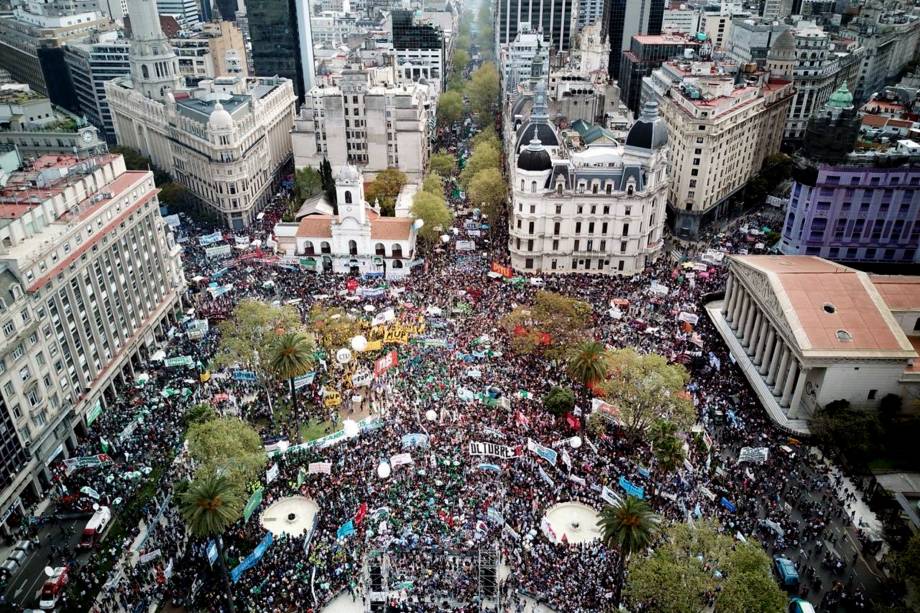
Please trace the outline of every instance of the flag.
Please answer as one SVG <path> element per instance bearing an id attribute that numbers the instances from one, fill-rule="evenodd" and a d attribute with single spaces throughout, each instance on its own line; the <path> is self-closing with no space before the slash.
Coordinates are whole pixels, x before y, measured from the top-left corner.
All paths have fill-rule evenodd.
<path id="1" fill-rule="evenodd" d="M 515 417 L 515 422 L 522 425 L 529 426 L 529 418 L 525 416 L 521 411 L 517 411 Z"/>
<path id="2" fill-rule="evenodd" d="M 565 418 L 567 423 L 572 429 L 577 430 L 579 429 L 580 423 L 577 417 L 570 412 L 567 413 Z"/>
<path id="3" fill-rule="evenodd" d="M 368 506 L 366 502 L 362 502 L 358 510 L 354 519 L 355 525 L 359 526 L 365 517 L 368 510 Z"/>

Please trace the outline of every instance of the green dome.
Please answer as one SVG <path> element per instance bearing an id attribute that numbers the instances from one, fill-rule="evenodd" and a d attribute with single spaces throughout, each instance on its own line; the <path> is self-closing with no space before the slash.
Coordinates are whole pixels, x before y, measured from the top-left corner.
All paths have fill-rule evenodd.
<path id="1" fill-rule="evenodd" d="M 854 97 L 849 91 L 845 82 L 830 96 L 827 104 L 832 107 L 844 109 L 845 108 L 851 108 L 853 105 Z"/>

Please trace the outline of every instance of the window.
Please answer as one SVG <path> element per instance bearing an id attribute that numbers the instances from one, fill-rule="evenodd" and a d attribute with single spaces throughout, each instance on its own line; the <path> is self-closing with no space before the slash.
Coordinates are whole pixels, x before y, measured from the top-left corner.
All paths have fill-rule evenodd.
<path id="1" fill-rule="evenodd" d="M 561 226 L 560 222 L 555 222 L 554 225 L 554 235 L 557 236 L 560 234 L 560 226 Z"/>
<path id="2" fill-rule="evenodd" d="M 346 204 L 351 204 L 352 202 L 352 196 L 350 190 L 346 190 L 344 193 L 345 201 Z"/>
<path id="3" fill-rule="evenodd" d="M 21 368 L 19 372 L 20 377 L 23 382 L 27 381 L 31 378 L 32 374 L 30 369 L 27 364 Z"/>
<path id="4" fill-rule="evenodd" d="M 12 397 L 14 394 L 14 388 L 11 382 L 9 381 L 5 383 L 3 388 L 4 392 L 7 397 Z"/>
<path id="5" fill-rule="evenodd" d="M 3 326 L 3 330 L 6 337 L 11 336 L 15 331 L 15 326 L 12 321 L 9 321 Z"/>
<path id="6" fill-rule="evenodd" d="M 28 400 L 31 407 L 35 407 L 37 405 L 41 402 L 41 398 L 38 392 L 37 387 L 33 387 L 27 392 L 26 396 Z"/>
<path id="7" fill-rule="evenodd" d="M 877 390 L 875 389 L 870 389 L 868 393 L 867 398 L 868 400 L 872 400 L 876 399 L 877 394 Z"/>
<path id="8" fill-rule="evenodd" d="M 532 269 L 534 264 L 533 263 L 533 258 L 526 258 L 525 261 L 525 268 L 528 269 Z"/>
<path id="9" fill-rule="evenodd" d="M 20 358 L 24 355 L 24 349 L 21 343 L 14 348 L 14 349 L 12 353 L 12 356 L 14 360 L 18 360 Z"/>

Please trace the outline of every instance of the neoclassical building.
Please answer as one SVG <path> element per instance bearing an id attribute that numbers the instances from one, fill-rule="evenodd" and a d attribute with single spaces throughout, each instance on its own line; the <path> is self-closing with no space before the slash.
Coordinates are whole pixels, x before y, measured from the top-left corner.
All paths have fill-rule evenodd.
<path id="1" fill-rule="evenodd" d="M 548 119 L 545 84 L 541 79 L 536 85 L 533 96 L 533 109 L 527 122 L 516 119 L 515 131 L 507 136 L 512 155 L 509 161 L 512 186 L 512 209 L 509 216 L 511 264 L 515 270 L 533 273 L 586 272 L 627 275 L 636 274 L 661 253 L 668 187 L 667 160 L 667 130 L 654 102 L 647 105 L 623 142 L 618 142 L 609 131 L 597 127 L 588 143 L 575 130 L 562 137 Z"/>
<path id="2" fill-rule="evenodd" d="M 771 417 L 780 425 L 794 432 L 808 433 L 808 419 L 818 408 L 836 400 L 847 400 L 854 408 L 875 409 L 886 394 L 897 394 L 906 400 L 916 398 L 920 383 L 920 369 L 914 370 L 920 344 L 920 284 L 916 278 L 875 276 L 813 256 L 734 256 L 728 259 L 729 272 L 724 299 L 707 305 L 707 311 Z"/>
<path id="3" fill-rule="evenodd" d="M 384 217 L 365 201 L 361 174 L 354 166 L 346 165 L 336 174 L 336 187 L 338 207 L 337 214 L 326 213 L 327 207 L 323 204 L 312 207 L 312 211 L 297 222 L 282 222 L 275 225 L 274 232 L 280 254 L 298 257 L 303 265 L 318 272 L 330 272 L 355 275 L 378 274 L 390 279 L 399 279 L 409 274 L 416 247 L 417 225 L 404 209 L 397 209 L 397 217 Z"/>

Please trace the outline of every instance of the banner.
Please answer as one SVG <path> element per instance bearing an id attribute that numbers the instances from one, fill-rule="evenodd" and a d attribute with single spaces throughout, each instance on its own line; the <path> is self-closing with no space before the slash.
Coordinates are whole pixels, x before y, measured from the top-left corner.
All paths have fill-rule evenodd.
<path id="1" fill-rule="evenodd" d="M 469 454 L 475 456 L 491 456 L 505 459 L 509 459 L 516 456 L 514 449 L 510 447 L 489 442 L 468 442 L 468 450 Z"/>
<path id="2" fill-rule="evenodd" d="M 279 467 L 277 463 L 274 463 L 266 473 L 266 483 L 269 484 L 273 482 L 278 476 L 279 472 Z"/>
<path id="3" fill-rule="evenodd" d="M 481 463 L 476 467 L 480 470 L 491 472 L 495 472 L 497 473 L 501 472 L 501 467 L 497 465 L 489 463 Z"/>
<path id="4" fill-rule="evenodd" d="M 329 408 L 336 407 L 342 404 L 342 398 L 338 391 L 329 388 L 325 388 L 322 390 L 323 402 L 324 407 Z"/>
<path id="5" fill-rule="evenodd" d="M 244 382 L 253 382 L 257 380 L 257 376 L 255 372 L 248 370 L 238 369 L 232 370 L 231 376 L 234 380 Z"/>
<path id="6" fill-rule="evenodd" d="M 207 558 L 211 567 L 217 559 L 218 555 L 217 544 L 213 541 L 209 541 L 207 548 Z"/>
<path id="7" fill-rule="evenodd" d="M 75 470 L 83 468 L 99 466 L 104 463 L 113 461 L 107 454 L 99 454 L 98 455 L 77 457 L 63 460 L 65 466 L 68 474 Z"/>
<path id="8" fill-rule="evenodd" d="M 636 485 L 629 481 L 624 476 L 620 476 L 618 482 L 621 488 L 629 495 L 639 499 L 644 499 L 644 488 Z"/>
<path id="9" fill-rule="evenodd" d="M 699 489 L 700 493 L 707 497 L 711 501 L 715 501 L 717 495 L 709 489 L 704 486 L 700 486 Z"/>
<path id="10" fill-rule="evenodd" d="M 259 487 L 251 496 L 244 507 L 243 513 L 244 523 L 247 523 L 255 510 L 261 503 L 263 498 L 263 488 Z"/>
<path id="11" fill-rule="evenodd" d="M 221 240 L 223 240 L 222 232 L 218 230 L 211 234 L 199 237 L 199 246 L 206 246 L 212 244 Z"/>
<path id="12" fill-rule="evenodd" d="M 404 449 L 416 447 L 425 448 L 429 448 L 429 438 L 427 435 L 419 433 L 411 433 L 402 436 L 402 448 Z"/>
<path id="13" fill-rule="evenodd" d="M 169 227 L 173 228 L 181 226 L 181 221 L 177 213 L 176 214 L 168 215 L 163 217 L 164 220 Z"/>
<path id="14" fill-rule="evenodd" d="M 374 375 L 370 371 L 366 369 L 362 369 L 354 374 L 351 379 L 353 387 L 364 387 L 370 385 L 373 381 Z"/>
<path id="15" fill-rule="evenodd" d="M 166 367 L 170 367 L 183 366 L 190 367 L 194 365 L 194 362 L 191 356 L 179 356 L 177 357 L 169 358 L 165 359 L 164 364 Z"/>
<path id="16" fill-rule="evenodd" d="M 374 362 L 374 376 L 377 377 L 398 364 L 398 353 L 394 350 L 389 352 Z"/>
<path id="17" fill-rule="evenodd" d="M 548 447 L 541 445 L 530 439 L 528 439 L 527 448 L 532 451 L 538 456 L 544 459 L 554 466 L 556 465 L 558 457 L 558 453 L 554 450 Z"/>
<path id="18" fill-rule="evenodd" d="M 99 398 L 92 407 L 87 413 L 86 418 L 86 423 L 88 427 L 101 415 L 103 408 L 101 402 L 101 398 Z"/>
<path id="19" fill-rule="evenodd" d="M 187 335 L 190 340 L 199 340 L 204 337 L 209 330 L 209 323 L 207 319 L 203 319 L 199 320 L 193 320 L 187 327 Z"/>
<path id="20" fill-rule="evenodd" d="M 413 464 L 413 459 L 409 453 L 401 453 L 393 455 L 390 459 L 390 463 L 393 468 L 403 465 L 408 464 Z"/>
<path id="21" fill-rule="evenodd" d="M 623 499 L 618 494 L 606 486 L 602 486 L 600 497 L 606 502 L 611 505 L 616 505 L 620 503 Z"/>
<path id="22" fill-rule="evenodd" d="M 308 465 L 308 474 L 331 474 L 332 463 L 328 462 L 313 462 Z"/>
<path id="23" fill-rule="evenodd" d="M 161 555 L 161 551 L 159 548 L 154 550 L 139 557 L 138 562 L 140 564 L 145 564 L 155 559 Z"/>
<path id="24" fill-rule="evenodd" d="M 231 578 L 234 583 L 238 582 L 241 575 L 247 570 L 253 567 L 257 564 L 273 541 L 273 534 L 268 530 L 262 540 L 252 552 L 235 568 L 231 572 Z"/>
<path id="25" fill-rule="evenodd" d="M 720 504 L 730 512 L 732 513 L 736 512 L 736 506 L 730 501 L 726 497 L 721 497 Z"/>
<path id="26" fill-rule="evenodd" d="M 208 287 L 208 291 L 211 295 L 212 298 L 216 298 L 228 293 L 233 289 L 234 285 L 232 283 L 221 286 Z"/>
<path id="27" fill-rule="evenodd" d="M 654 280 L 650 285 L 650 289 L 653 293 L 661 295 L 667 295 L 670 291 L 668 287 L 661 284 Z"/>
<path id="28" fill-rule="evenodd" d="M 316 373 L 312 371 L 300 376 L 294 378 L 294 389 L 297 390 L 302 388 L 313 383 Z"/>
<path id="29" fill-rule="evenodd" d="M 384 325 L 385 324 L 395 320 L 395 313 L 393 308 L 388 308 L 374 316 L 372 320 L 372 326 Z"/>
<path id="30" fill-rule="evenodd" d="M 490 506 L 487 511 L 487 516 L 489 520 L 497 525 L 504 525 L 505 521 L 504 517 L 501 514 L 494 506 Z"/>
<path id="31" fill-rule="evenodd" d="M 541 530 L 545 537 L 549 540 L 554 543 L 559 542 L 554 531 L 547 518 L 544 516 L 541 521 Z"/>
<path id="32" fill-rule="evenodd" d="M 584 487 L 587 485 L 585 479 L 581 477 L 571 474 L 568 477 L 570 481 L 574 482 L 575 483 Z"/>
<path id="33" fill-rule="evenodd" d="M 346 538 L 351 535 L 355 532 L 354 519 L 350 519 L 340 526 L 337 531 L 336 538 L 338 539 L 342 539 Z"/>
<path id="34" fill-rule="evenodd" d="M 491 271 L 504 277 L 508 278 L 512 278 L 514 275 L 513 270 L 510 266 L 506 266 L 502 265 L 497 262 L 492 262 L 491 267 Z"/>
<path id="35" fill-rule="evenodd" d="M 205 249 L 205 256 L 209 259 L 223 257 L 228 257 L 232 256 L 232 250 L 230 245 L 218 245 L 220 246 L 210 247 Z"/>
<path id="36" fill-rule="evenodd" d="M 386 294 L 386 288 L 372 288 L 360 287 L 357 291 L 357 295 L 368 298 L 380 297 Z"/>
<path id="37" fill-rule="evenodd" d="M 607 419 L 612 421 L 617 425 L 621 425 L 623 424 L 621 411 L 616 407 L 608 403 L 596 398 L 592 398 L 591 405 L 592 403 L 592 412 L 599 412 L 604 415 Z"/>
<path id="38" fill-rule="evenodd" d="M 750 462 L 761 464 L 767 461 L 769 450 L 767 447 L 760 447 L 756 448 L 748 447 L 741 448 L 737 462 L 739 463 Z"/>
<path id="39" fill-rule="evenodd" d="M 455 245 L 455 249 L 458 251 L 471 251 L 475 250 L 476 246 L 475 241 L 467 240 L 458 240 Z"/>
<path id="40" fill-rule="evenodd" d="M 554 487 L 555 484 L 553 480 L 539 464 L 537 467 L 539 473 L 541 477 L 550 487 Z"/>
<path id="41" fill-rule="evenodd" d="M 688 323 L 692 325 L 696 325 L 699 319 L 697 315 L 681 311 L 677 318 L 679 321 L 683 321 Z"/>
<path id="42" fill-rule="evenodd" d="M 101 496 L 96 490 L 88 486 L 85 486 L 80 489 L 80 492 L 94 499 L 95 500 L 99 500 Z"/>

